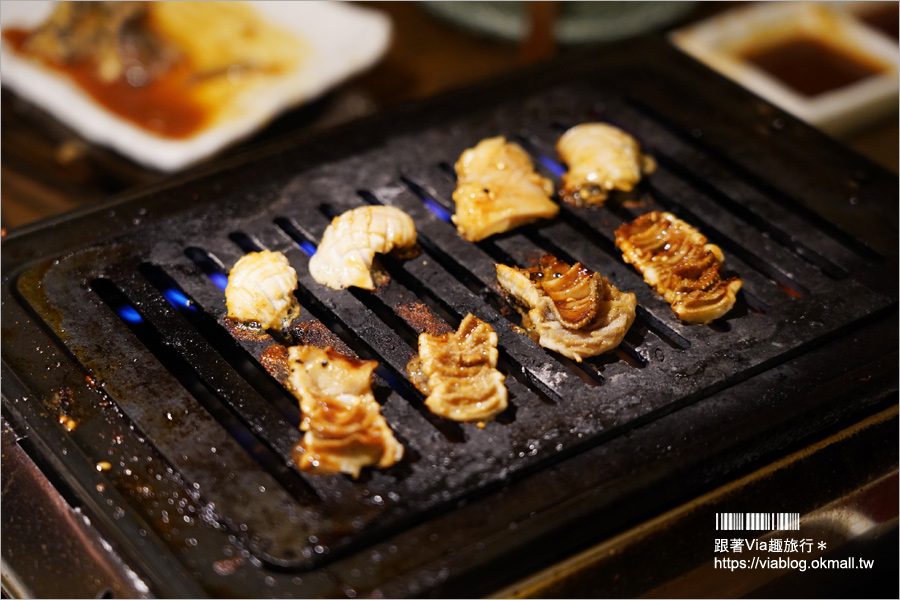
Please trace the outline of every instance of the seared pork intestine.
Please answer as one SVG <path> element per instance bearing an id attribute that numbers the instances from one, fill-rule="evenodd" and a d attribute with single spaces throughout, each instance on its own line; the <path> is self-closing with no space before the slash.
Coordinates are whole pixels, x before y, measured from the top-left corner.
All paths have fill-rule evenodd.
<path id="1" fill-rule="evenodd" d="M 652 211 L 616 229 L 616 245 L 623 253 L 623 260 L 633 265 L 643 276 L 645 281 L 664 297 L 682 321 L 705 324 L 723 316 L 732 308 L 742 284 L 741 280 L 735 277 L 724 280 L 719 275 L 724 257 L 720 247 L 707 243 L 707 238 L 692 226 L 667 212 Z"/>
<path id="2" fill-rule="evenodd" d="M 557 150 L 561 158 L 568 166 L 568 172 L 562 176 L 563 186 L 559 196 L 567 203 L 576 206 L 602 205 L 612 190 L 628 192 L 640 181 L 642 174 L 650 173 L 656 168 L 653 159 L 641 153 L 639 145 L 635 139 L 620 129 L 604 123 L 585 123 L 571 128 L 561 136 L 557 144 Z"/>
<path id="3" fill-rule="evenodd" d="M 545 255 L 538 266 L 526 269 L 496 264 L 498 283 L 511 298 L 513 306 L 522 314 L 524 327 L 535 335 L 539 344 L 578 362 L 584 358 L 608 352 L 618 346 L 631 326 L 635 316 L 636 300 L 634 294 L 621 292 L 604 277 L 577 263 L 571 266 L 551 255 Z"/>
<path id="4" fill-rule="evenodd" d="M 316 252 L 309 262 L 309 271 L 315 281 L 333 289 L 342 289 L 353 286 L 371 290 L 375 288 L 370 271 L 376 253 L 385 253 L 415 247 L 417 237 L 414 223 L 406 213 L 397 208 L 386 206 L 368 206 L 350 210 L 334 218 L 327 228 Z"/>
<path id="5" fill-rule="evenodd" d="M 299 400 L 302 417 L 300 428 L 305 433 L 299 446 L 295 448 L 294 461 L 301 471 L 319 474 L 345 473 L 357 478 L 364 467 L 388 468 L 403 458 L 404 448 L 396 439 L 386 422 L 372 393 L 370 381 L 378 362 L 354 359 L 343 355 L 329 347 L 322 349 L 312 346 L 294 346 L 289 348 L 290 389 Z"/>
<path id="6" fill-rule="evenodd" d="M 237 261 L 230 272 L 225 293 L 228 318 L 248 324 L 257 324 L 263 329 L 284 329 L 299 313 L 299 305 L 294 294 L 298 284 L 296 272 L 290 265 L 287 258 L 282 253 L 265 250 L 260 252 L 251 252 Z"/>
<path id="7" fill-rule="evenodd" d="M 452 218 L 460 234 L 469 241 L 479 241 L 488 237 L 540 219 L 552 218 L 559 212 L 559 206 L 550 199 L 554 191 L 552 182 L 536 173 L 530 157 L 520 146 L 507 142 L 502 136 L 483 140 L 473 148 L 464 151 L 455 165 L 457 176 L 457 187 L 453 194 L 457 212 Z"/>
<path id="8" fill-rule="evenodd" d="M 421 392 L 427 396 L 425 404 L 435 414 L 456 421 L 488 421 L 507 408 L 507 391 L 504 383 L 505 377 L 496 368 L 498 356 L 497 337 L 491 326 L 470 313 L 462 321 L 457 331 L 438 336 L 427 333 L 420 334 L 418 342 L 419 354 L 407 367 L 411 380 Z"/>
<path id="9" fill-rule="evenodd" d="M 92 65 L 99 80 L 106 82 L 127 78 L 129 84 L 136 86 L 145 85 L 170 68 L 178 57 L 178 52 L 165 42 L 147 25 L 149 3 L 132 1 L 114 2 L 59 2 L 46 22 L 30 33 L 23 47 L 25 52 L 53 64 L 64 65 L 87 62 Z"/>

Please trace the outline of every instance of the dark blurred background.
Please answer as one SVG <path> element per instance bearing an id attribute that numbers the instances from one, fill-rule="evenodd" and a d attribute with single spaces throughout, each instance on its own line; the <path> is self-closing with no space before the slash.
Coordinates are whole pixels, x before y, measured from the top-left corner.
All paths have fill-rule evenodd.
<path id="1" fill-rule="evenodd" d="M 421 2 L 359 2 L 387 13 L 394 23 L 393 44 L 380 64 L 313 102 L 282 115 L 256 134 L 219 154 L 231 155 L 295 132 L 317 130 L 449 90 L 465 87 L 537 61 L 564 56 L 576 46 L 554 43 L 549 26 L 558 15 L 559 2 L 523 3 L 532 25 L 530 34 L 519 40 L 504 39 L 438 17 Z M 144 168 L 108 150 L 88 143 L 41 110 L 4 88 L 2 94 L 2 225 L 6 230 L 83 205 L 99 202 L 120 193 L 163 180 L 169 175 Z M 842 138 L 845 143 L 896 173 L 898 162 L 898 121 L 895 115 Z M 722 2 L 688 3 L 674 21 L 655 29 L 661 33 L 701 20 L 744 3 Z"/>

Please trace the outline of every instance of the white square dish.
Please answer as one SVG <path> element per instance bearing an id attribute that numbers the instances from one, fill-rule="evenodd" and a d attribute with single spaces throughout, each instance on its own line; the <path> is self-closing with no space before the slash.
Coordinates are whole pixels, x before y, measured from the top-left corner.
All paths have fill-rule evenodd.
<path id="1" fill-rule="evenodd" d="M 182 140 L 158 136 L 120 117 L 99 104 L 69 78 L 19 54 L 4 39 L 0 52 L 0 76 L 2 84 L 50 113 L 93 143 L 110 147 L 128 157 L 149 167 L 164 171 L 175 171 L 210 156 L 222 148 L 260 128 L 280 112 L 316 97 L 353 75 L 371 66 L 379 60 L 389 46 L 391 35 L 391 21 L 380 12 L 343 3 L 263 1 L 248 3 L 263 20 L 295 36 L 308 47 L 309 54 L 295 69 L 281 74 L 253 92 L 252 102 L 233 117 L 213 123 Z M 32 28 L 43 22 L 53 9 L 54 2 L 4 1 L 0 13 L 0 27 Z"/>
<path id="2" fill-rule="evenodd" d="M 825 3 L 799 2 L 774 2 L 754 4 L 735 9 L 672 33 L 670 39 L 676 46 L 726 76 L 798 117 L 834 135 L 846 133 L 897 111 L 898 93 L 898 48 L 888 37 L 877 34 L 844 11 L 837 10 Z M 793 38 L 814 40 L 833 51 L 864 64 L 874 66 L 877 72 L 854 82 L 811 95 L 804 94 L 746 58 L 748 50 L 778 45 Z"/>

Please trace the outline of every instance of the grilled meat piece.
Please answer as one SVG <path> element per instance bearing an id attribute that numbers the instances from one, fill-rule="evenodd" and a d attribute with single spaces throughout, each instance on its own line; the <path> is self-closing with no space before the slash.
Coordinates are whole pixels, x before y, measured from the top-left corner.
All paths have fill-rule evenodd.
<path id="1" fill-rule="evenodd" d="M 349 358 L 328 347 L 323 350 L 313 346 L 294 346 L 289 349 L 290 389 L 299 400 L 302 413 L 301 430 L 306 433 L 294 453 L 294 460 L 300 470 L 318 474 L 345 473 L 357 478 L 362 468 L 373 465 L 379 468 L 387 468 L 402 459 L 405 449 L 396 439 L 388 426 L 372 393 L 370 381 L 377 362 Z"/>
<path id="2" fill-rule="evenodd" d="M 632 265 L 643 274 L 644 280 L 666 299 L 682 321 L 705 324 L 723 316 L 732 308 L 742 284 L 741 280 L 735 277 L 725 280 L 721 279 L 720 270 L 724 257 L 720 248 L 707 242 L 707 238 L 692 226 L 667 212 L 652 211 L 616 229 L 616 245 L 623 253 L 623 260 Z"/>
<path id="3" fill-rule="evenodd" d="M 121 2 L 86 2 L 60 2 L 47 21 L 31 33 L 24 44 L 24 52 L 54 64 L 67 65 L 87 61 L 93 64 L 99 81 L 110 82 L 123 78 L 132 86 L 143 86 L 170 69 L 179 57 L 178 51 L 163 41 L 148 25 L 148 5 L 144 2 L 125 1 Z"/>
<path id="4" fill-rule="evenodd" d="M 568 204 L 579 207 L 603 204 L 612 190 L 629 192 L 640 181 L 642 174 L 651 173 L 656 167 L 652 158 L 642 155 L 639 145 L 635 139 L 621 130 L 605 123 L 585 123 L 571 128 L 561 136 L 557 144 L 557 151 L 570 170 L 562 176 L 563 188 L 560 193 L 562 199 Z"/>
<path id="5" fill-rule="evenodd" d="M 523 325 L 537 336 L 540 345 L 579 362 L 584 358 L 601 354 L 617 347 L 629 329 L 635 317 L 636 300 L 634 293 L 622 293 L 605 278 L 577 263 L 571 266 L 551 255 L 544 255 L 537 267 L 523 269 L 496 264 L 498 282 L 503 290 L 511 297 L 512 303 L 523 316 Z"/>
<path id="6" fill-rule="evenodd" d="M 371 290 L 375 288 L 370 271 L 376 253 L 386 253 L 396 249 L 407 249 L 415 246 L 417 237 L 414 223 L 406 213 L 397 208 L 386 206 L 368 206 L 354 209 L 334 218 L 326 230 L 316 252 L 309 262 L 309 271 L 315 281 L 333 289 L 342 289 L 353 286 Z"/>
<path id="7" fill-rule="evenodd" d="M 460 234 L 469 241 L 479 241 L 497 233 L 508 231 L 521 225 L 541 219 L 555 217 L 560 207 L 549 198 L 554 192 L 552 182 L 536 173 L 530 157 L 520 146 L 507 142 L 502 136 L 483 140 L 473 148 L 464 151 L 455 165 L 457 176 L 457 187 L 453 194 L 456 210 L 453 220 Z"/>
<path id="8" fill-rule="evenodd" d="M 427 395 L 426 406 L 435 414 L 456 421 L 484 421 L 492 419 L 507 408 L 507 391 L 504 383 L 505 377 L 496 368 L 498 356 L 497 337 L 491 326 L 469 313 L 462 321 L 457 331 L 438 336 L 423 332 L 419 337 L 419 356 L 407 366 L 411 380 L 422 393 Z"/>
<path id="9" fill-rule="evenodd" d="M 257 324 L 263 329 L 283 329 L 299 314 L 300 308 L 294 293 L 298 284 L 296 272 L 290 265 L 287 258 L 282 253 L 265 250 L 260 252 L 252 252 L 239 259 L 231 269 L 225 293 L 228 317 L 244 323 Z"/>

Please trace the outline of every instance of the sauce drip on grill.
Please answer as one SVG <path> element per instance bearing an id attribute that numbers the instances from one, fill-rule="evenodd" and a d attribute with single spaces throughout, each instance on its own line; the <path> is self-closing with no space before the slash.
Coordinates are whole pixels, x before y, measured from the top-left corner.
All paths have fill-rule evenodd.
<path id="1" fill-rule="evenodd" d="M 741 52 L 744 59 L 765 71 L 805 96 L 811 97 L 852 84 L 868 77 L 884 72 L 884 66 L 862 56 L 855 56 L 826 41 L 814 36 L 801 34 L 769 45 L 751 47 Z"/>

